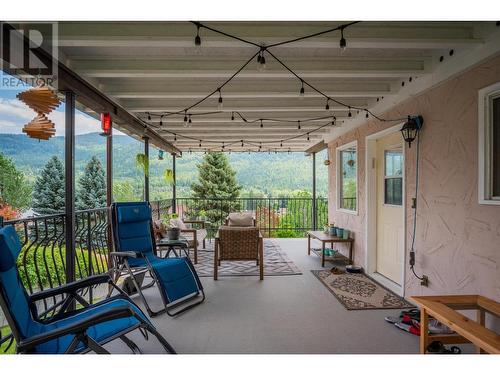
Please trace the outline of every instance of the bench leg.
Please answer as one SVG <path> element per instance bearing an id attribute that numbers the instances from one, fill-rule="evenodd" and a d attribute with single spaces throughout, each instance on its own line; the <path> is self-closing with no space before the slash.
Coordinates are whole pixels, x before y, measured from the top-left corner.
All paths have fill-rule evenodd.
<path id="1" fill-rule="evenodd" d="M 322 267 L 326 266 L 325 265 L 325 242 L 322 241 L 322 246 L 321 263 Z"/>
<path id="2" fill-rule="evenodd" d="M 480 309 L 478 309 L 477 312 L 477 323 L 484 327 L 485 325 L 485 311 Z M 485 353 L 479 346 L 476 346 L 476 353 L 478 354 Z"/>
<path id="3" fill-rule="evenodd" d="M 308 255 L 310 255 L 311 249 L 311 237 L 308 233 Z"/>
<path id="4" fill-rule="evenodd" d="M 426 350 L 428 345 L 429 338 L 428 337 L 428 328 L 429 316 L 426 310 L 422 308 L 421 307 L 420 316 L 420 354 L 426 354 Z"/>

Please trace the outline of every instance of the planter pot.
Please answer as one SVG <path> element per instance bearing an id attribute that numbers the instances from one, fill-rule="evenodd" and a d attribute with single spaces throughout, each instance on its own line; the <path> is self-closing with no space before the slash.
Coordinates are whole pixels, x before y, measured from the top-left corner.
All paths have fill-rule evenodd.
<path id="1" fill-rule="evenodd" d="M 331 236 L 335 236 L 336 231 L 336 227 L 330 227 L 329 229 L 329 233 Z"/>
<path id="2" fill-rule="evenodd" d="M 342 238 L 343 236 L 344 229 L 342 228 L 337 228 L 337 232 L 336 236 Z"/>
<path id="3" fill-rule="evenodd" d="M 343 239 L 349 239 L 350 231 L 346 229 L 344 229 L 343 232 Z"/>
<path id="4" fill-rule="evenodd" d="M 180 229 L 178 228 L 171 228 L 167 230 L 167 235 L 169 240 L 178 240 L 180 235 Z"/>

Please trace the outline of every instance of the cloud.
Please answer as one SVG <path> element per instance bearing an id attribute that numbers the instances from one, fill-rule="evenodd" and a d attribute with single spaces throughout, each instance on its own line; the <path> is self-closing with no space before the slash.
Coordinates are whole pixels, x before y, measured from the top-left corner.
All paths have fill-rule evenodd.
<path id="1" fill-rule="evenodd" d="M 0 98 L 0 133 L 18 134 L 22 133 L 22 127 L 36 116 L 35 112 L 17 99 Z M 97 120 L 77 110 L 75 116 L 76 135 L 96 132 L 100 132 L 100 121 Z M 60 107 L 48 115 L 49 119 L 54 122 L 56 129 L 56 135 L 60 136 L 64 135 L 65 118 L 64 107 L 64 103 Z M 122 134 L 121 132 L 115 131 L 115 134 Z"/>

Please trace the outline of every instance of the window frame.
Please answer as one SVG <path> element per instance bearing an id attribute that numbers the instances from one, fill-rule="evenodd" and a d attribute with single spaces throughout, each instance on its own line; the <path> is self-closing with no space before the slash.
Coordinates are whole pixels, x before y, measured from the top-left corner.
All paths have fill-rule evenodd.
<path id="1" fill-rule="evenodd" d="M 404 150 L 399 146 L 393 146 L 392 148 L 388 148 L 384 150 L 384 161 L 383 159 L 384 167 L 384 200 L 383 205 L 393 207 L 402 207 L 403 205 L 404 185 L 403 187 L 404 175 Z M 386 203 L 386 181 L 389 179 L 401 179 L 401 191 L 402 189 L 401 195 L 402 199 L 401 200 L 401 204 Z M 387 153 L 392 153 L 397 152 L 401 154 L 402 166 L 400 174 L 396 175 L 396 174 L 389 176 L 387 174 L 387 170 L 386 157 Z"/>
<path id="2" fill-rule="evenodd" d="M 492 196 L 493 186 L 493 173 L 492 169 L 493 151 L 493 139 L 492 135 L 493 129 L 492 103 L 493 99 L 500 98 L 500 81 L 478 91 L 478 138 L 479 142 L 478 149 L 478 198 L 479 204 L 488 205 L 500 205 L 500 196 Z"/>
<path id="3" fill-rule="evenodd" d="M 359 207 L 359 158 L 359 154 L 358 141 L 356 140 L 351 142 L 350 142 L 336 148 L 336 193 L 337 211 L 353 215 L 358 215 Z M 341 184 L 342 176 L 341 178 L 342 169 L 341 156 L 341 152 L 345 150 L 354 147 L 356 150 L 355 156 L 356 168 L 356 210 L 351 210 L 341 207 Z"/>

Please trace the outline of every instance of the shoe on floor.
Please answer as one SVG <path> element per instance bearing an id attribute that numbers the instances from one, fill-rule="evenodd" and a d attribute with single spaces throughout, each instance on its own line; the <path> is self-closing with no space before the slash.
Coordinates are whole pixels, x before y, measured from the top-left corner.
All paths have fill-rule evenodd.
<path id="1" fill-rule="evenodd" d="M 447 326 L 443 324 L 435 319 L 430 319 L 428 325 L 430 335 L 431 334 L 451 334 L 455 332 L 452 330 Z"/>
<path id="2" fill-rule="evenodd" d="M 408 332 L 415 335 L 420 336 L 420 327 L 415 324 L 407 324 L 402 322 L 398 322 L 394 324 L 396 325 L 395 326 L 400 329 Z"/>

